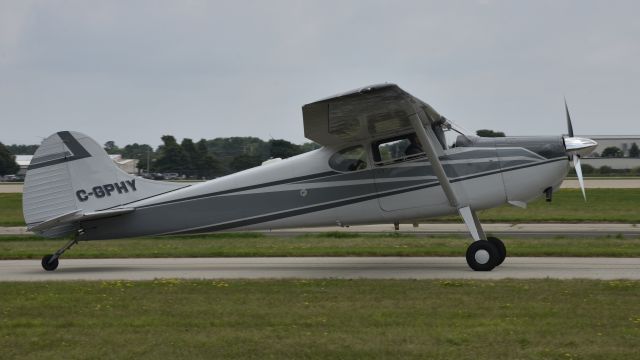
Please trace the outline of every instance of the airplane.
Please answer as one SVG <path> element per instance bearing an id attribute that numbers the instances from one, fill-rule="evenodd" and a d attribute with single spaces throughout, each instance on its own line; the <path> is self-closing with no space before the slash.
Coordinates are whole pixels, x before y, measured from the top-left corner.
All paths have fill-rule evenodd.
<path id="1" fill-rule="evenodd" d="M 457 126 L 426 103 L 393 84 L 384 83 L 356 89 L 307 104 L 302 107 L 305 137 L 321 145 L 319 149 L 286 159 L 274 159 L 254 168 L 205 182 L 190 184 L 155 181 L 127 174 L 116 166 L 97 142 L 79 132 L 61 131 L 46 138 L 35 153 L 26 175 L 23 198 L 23 211 L 28 230 L 49 238 L 70 237 L 69 241 L 55 253 L 42 257 L 43 270 L 52 271 L 58 267 L 60 256 L 79 241 L 110 239 L 144 236 L 327 226 L 342 226 L 406 222 L 459 213 L 473 240 L 467 248 L 466 259 L 470 269 L 489 272 L 506 259 L 506 247 L 500 239 L 486 236 L 476 211 L 508 204 L 522 207 L 541 196 L 551 200 L 573 163 L 586 201 L 580 158 L 593 150 L 598 143 L 590 139 L 575 137 L 565 100 L 568 135 L 489 138 L 465 135 Z M 447 145 L 446 136 L 451 130 L 458 134 L 454 145 Z"/>

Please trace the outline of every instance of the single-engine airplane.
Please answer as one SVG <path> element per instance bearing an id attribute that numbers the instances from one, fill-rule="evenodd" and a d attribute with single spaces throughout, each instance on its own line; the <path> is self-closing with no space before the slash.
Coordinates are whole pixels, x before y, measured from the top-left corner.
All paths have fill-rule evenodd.
<path id="1" fill-rule="evenodd" d="M 574 137 L 568 109 L 565 103 L 568 131 L 566 136 L 484 138 L 459 134 L 453 147 L 446 144 L 445 133 L 451 130 L 458 132 L 454 124 L 425 103 L 394 84 L 380 84 L 357 89 L 302 106 L 305 136 L 321 145 L 320 149 L 282 160 L 271 160 L 260 166 L 227 176 L 191 185 L 154 181 L 130 175 L 120 170 L 94 140 L 78 132 L 61 131 L 46 138 L 36 152 L 27 172 L 23 197 L 24 216 L 29 230 L 46 237 L 71 237 L 67 244 L 54 253 L 43 257 L 41 266 L 48 271 L 56 270 L 61 255 L 78 241 L 121 238 L 150 235 L 189 234 L 233 230 L 261 230 L 282 228 L 412 222 L 420 219 L 458 213 L 461 217 L 474 241 L 467 248 L 466 259 L 472 270 L 489 271 L 502 263 L 507 255 L 502 240 L 486 236 L 476 214 L 478 210 L 496 207 L 506 203 L 521 206 L 543 195 L 549 200 L 568 173 L 569 163 L 573 161 L 584 194 L 584 185 L 580 165 L 580 156 L 591 152 L 598 143 L 589 139 Z"/>

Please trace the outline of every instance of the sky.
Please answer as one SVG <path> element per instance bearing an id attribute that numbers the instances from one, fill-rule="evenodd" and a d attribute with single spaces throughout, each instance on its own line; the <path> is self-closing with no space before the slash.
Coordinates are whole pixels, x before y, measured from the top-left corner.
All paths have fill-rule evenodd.
<path id="1" fill-rule="evenodd" d="M 0 143 L 35 144 L 60 129 L 84 132 L 100 143 L 112 140 L 121 146 L 135 142 L 159 145 L 164 134 L 193 139 L 238 136 L 284 139 L 297 143 L 304 142 L 301 106 L 330 95 L 376 83 L 392 82 L 434 107 L 440 113 L 470 131 L 485 128 L 503 131 L 510 135 L 552 135 L 566 133 L 563 97 L 568 101 L 576 134 L 640 134 L 637 110 L 640 94 L 640 1 L 508 1 L 342 0 L 196 1 L 192 0 L 62 1 L 0 0 Z"/>

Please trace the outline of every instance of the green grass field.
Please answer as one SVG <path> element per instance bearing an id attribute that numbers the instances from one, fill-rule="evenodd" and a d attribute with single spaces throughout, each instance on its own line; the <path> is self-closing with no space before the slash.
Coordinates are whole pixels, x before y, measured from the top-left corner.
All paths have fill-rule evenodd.
<path id="1" fill-rule="evenodd" d="M 144 257 L 247 257 L 260 256 L 264 257 L 283 256 L 463 256 L 470 241 L 467 236 L 422 236 L 394 234 L 372 234 L 338 233 L 313 234 L 293 237 L 280 237 L 268 236 L 258 233 L 209 234 L 208 235 L 163 237 L 81 242 L 65 254 L 63 258 L 111 258 Z M 640 256 L 640 238 L 615 236 L 588 238 L 570 237 L 538 238 L 503 237 L 509 256 L 567 256 L 586 257 L 590 256 L 635 257 Z M 40 259 L 43 255 L 52 253 L 64 244 L 65 239 L 49 240 L 33 236 L 0 236 L 0 259 Z"/>
<path id="2" fill-rule="evenodd" d="M 3 358 L 37 359 L 48 358 L 81 359 L 212 359 L 564 359 L 637 359 L 640 345 L 640 283 L 628 281 L 543 280 L 527 281 L 515 280 L 489 281 L 334 280 L 194 281 L 165 279 L 148 282 L 86 282 L 0 283 L 0 347 Z"/>
<path id="3" fill-rule="evenodd" d="M 24 219 L 22 213 L 22 193 L 0 193 L 0 226 L 24 226 Z"/>
<path id="4" fill-rule="evenodd" d="M 580 189 L 562 189 L 554 194 L 553 202 L 547 203 L 543 198 L 529 204 L 527 210 L 506 205 L 501 207 L 479 212 L 479 218 L 485 222 L 526 223 L 547 222 L 603 222 L 640 223 L 640 189 L 587 189 L 587 196 L 588 200 L 585 204 Z M 459 221 L 457 216 L 438 219 L 433 221 Z"/>
<path id="5" fill-rule="evenodd" d="M 542 198 L 530 204 L 528 209 L 522 209 L 509 206 L 505 206 L 479 212 L 479 218 L 485 222 L 614 222 L 625 223 L 640 223 L 640 189 L 591 189 L 587 191 L 589 201 L 585 204 L 579 189 L 564 189 L 554 194 L 554 202 L 546 203 Z M 21 194 L 0 194 L 0 226 L 24 226 L 21 204 Z M 456 215 L 437 219 L 428 219 L 427 221 L 437 222 L 446 221 L 460 221 Z"/>

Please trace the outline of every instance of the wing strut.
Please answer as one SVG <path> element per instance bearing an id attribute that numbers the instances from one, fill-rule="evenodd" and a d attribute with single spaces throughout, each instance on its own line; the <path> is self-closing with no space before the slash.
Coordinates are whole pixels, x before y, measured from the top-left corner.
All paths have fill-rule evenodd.
<path id="1" fill-rule="evenodd" d="M 432 166 L 434 172 L 440 183 L 451 206 L 456 208 L 464 221 L 471 235 L 475 241 L 487 239 L 485 233 L 474 210 L 466 203 L 461 202 L 451 184 L 447 176 L 443 166 L 439 158 L 439 154 L 434 145 L 435 135 L 430 127 L 425 128 L 417 112 L 409 117 L 410 122 Z"/>

